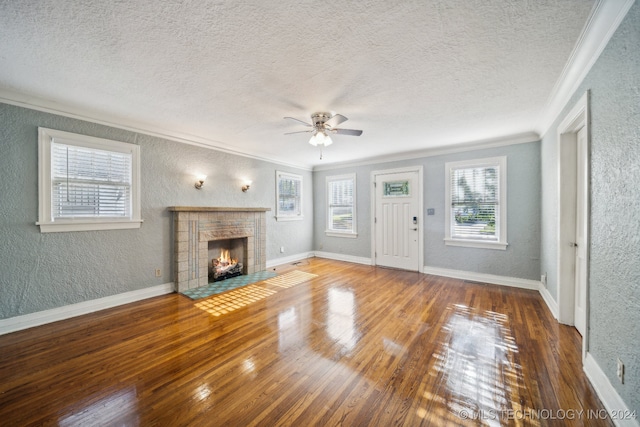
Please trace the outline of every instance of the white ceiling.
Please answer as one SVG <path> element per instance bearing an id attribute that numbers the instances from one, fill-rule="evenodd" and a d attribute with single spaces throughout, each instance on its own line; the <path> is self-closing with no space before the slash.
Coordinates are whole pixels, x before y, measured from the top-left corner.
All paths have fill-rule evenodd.
<path id="1" fill-rule="evenodd" d="M 0 100 L 14 100 L 125 127 L 208 145 L 299 166 L 310 167 L 540 131 L 540 123 L 561 80 L 589 21 L 596 0 L 446 0 L 282 1 L 246 0 L 242 1 L 138 0 L 126 1 L 0 0 Z M 320 161 L 319 149 L 307 143 L 309 134 L 283 135 L 305 127 L 282 118 L 289 115 L 306 121 L 315 110 L 342 114 L 350 119 L 340 127 L 364 130 L 362 137 L 336 135 Z"/>

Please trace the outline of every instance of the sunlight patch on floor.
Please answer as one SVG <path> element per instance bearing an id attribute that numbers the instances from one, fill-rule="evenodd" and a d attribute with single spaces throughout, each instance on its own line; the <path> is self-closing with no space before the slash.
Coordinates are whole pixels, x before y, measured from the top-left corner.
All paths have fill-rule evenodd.
<path id="1" fill-rule="evenodd" d="M 319 276 L 318 275 L 295 270 L 288 273 L 265 280 L 261 282 L 252 284 L 238 288 L 200 300 L 194 303 L 196 307 L 216 317 L 226 314 L 277 293 L 284 288 L 290 288 Z"/>
<path id="2" fill-rule="evenodd" d="M 264 281 L 266 284 L 287 288 L 294 286 L 319 276 L 318 275 L 295 270 L 285 274 Z"/>
<path id="3" fill-rule="evenodd" d="M 217 317 L 218 316 L 234 311 L 249 304 L 263 299 L 278 292 L 276 290 L 268 289 L 262 286 L 256 285 L 251 285 L 238 289 L 197 302 L 195 306 Z"/>

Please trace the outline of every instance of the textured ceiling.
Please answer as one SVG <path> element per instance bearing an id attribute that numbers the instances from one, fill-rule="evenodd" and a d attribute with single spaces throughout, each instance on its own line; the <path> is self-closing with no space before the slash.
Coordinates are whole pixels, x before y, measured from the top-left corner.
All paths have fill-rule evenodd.
<path id="1" fill-rule="evenodd" d="M 56 108 L 113 123 L 149 130 L 260 157 L 308 167 L 500 137 L 534 131 L 547 102 L 570 57 L 591 12 L 594 0 L 516 0 L 302 1 L 267 2 L 263 0 L 234 1 L 144 0 L 120 1 L 0 0 L 0 89 L 5 93 L 17 93 Z M 319 149 L 308 144 L 308 134 L 283 135 L 305 127 L 282 117 L 291 115 L 306 121 L 315 110 L 341 113 L 350 119 L 340 127 L 364 130 L 360 137 L 338 135 L 319 161 Z"/>

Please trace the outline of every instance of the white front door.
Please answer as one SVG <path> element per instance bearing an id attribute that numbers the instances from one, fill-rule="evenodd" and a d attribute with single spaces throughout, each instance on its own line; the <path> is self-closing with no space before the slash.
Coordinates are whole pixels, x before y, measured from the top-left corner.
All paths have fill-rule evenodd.
<path id="1" fill-rule="evenodd" d="M 408 172 L 382 173 L 374 175 L 375 195 L 375 215 L 374 219 L 375 239 L 375 264 L 378 265 L 414 271 L 420 271 L 420 234 L 422 230 L 422 218 L 420 218 L 420 194 L 421 188 L 418 171 L 406 171 Z"/>
<path id="2" fill-rule="evenodd" d="M 575 326 L 581 335 L 585 335 L 586 313 L 587 275 L 587 205 L 587 182 L 588 176 L 587 166 L 588 160 L 586 130 L 584 127 L 577 132 L 577 163 L 576 167 L 577 171 L 576 190 L 576 223 L 575 256 L 575 288 L 574 321 Z"/>

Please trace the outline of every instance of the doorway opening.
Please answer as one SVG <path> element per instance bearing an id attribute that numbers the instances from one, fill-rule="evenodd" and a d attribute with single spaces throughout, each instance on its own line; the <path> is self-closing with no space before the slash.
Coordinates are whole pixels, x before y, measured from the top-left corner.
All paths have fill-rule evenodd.
<path id="1" fill-rule="evenodd" d="M 588 282 L 589 260 L 589 94 L 587 91 L 558 127 L 558 231 L 557 240 L 558 256 L 557 260 L 558 272 L 557 296 L 558 308 L 558 319 L 560 323 L 575 326 L 583 338 L 583 359 L 588 349 L 589 289 Z"/>

